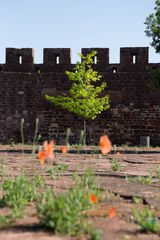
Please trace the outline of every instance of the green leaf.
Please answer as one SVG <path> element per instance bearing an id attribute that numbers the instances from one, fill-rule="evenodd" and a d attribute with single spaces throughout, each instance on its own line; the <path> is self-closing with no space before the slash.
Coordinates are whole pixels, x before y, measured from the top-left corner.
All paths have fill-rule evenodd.
<path id="1" fill-rule="evenodd" d="M 106 87 L 106 83 L 102 82 L 98 84 L 96 82 L 100 81 L 102 77 L 97 71 L 93 70 L 92 65 L 94 62 L 94 58 L 97 52 L 93 51 L 93 52 L 84 56 L 81 54 L 79 54 L 83 62 L 77 62 L 75 66 L 72 71 L 67 71 L 65 72 L 71 82 L 71 86 L 67 94 L 57 95 L 59 96 L 53 96 L 45 95 L 45 99 L 49 101 L 53 104 L 76 114 L 86 119 L 94 119 L 102 112 L 110 107 L 109 102 L 109 96 L 105 95 L 104 97 L 99 97 Z"/>

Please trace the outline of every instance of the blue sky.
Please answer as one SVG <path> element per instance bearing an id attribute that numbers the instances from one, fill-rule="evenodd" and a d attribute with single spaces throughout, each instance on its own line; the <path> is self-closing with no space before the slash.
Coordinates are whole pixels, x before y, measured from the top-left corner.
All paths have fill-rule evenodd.
<path id="1" fill-rule="evenodd" d="M 0 0 L 0 24 L 1 28 L 0 35 L 0 63 L 5 62 L 5 47 L 15 47 L 19 48 L 24 47 L 31 47 L 35 49 L 35 63 L 41 63 L 42 61 L 43 48 L 58 47 L 68 47 L 72 49 L 72 61 L 73 63 L 78 60 L 77 53 L 84 47 L 110 47 L 110 62 L 119 62 L 119 47 L 139 47 L 150 46 L 150 62 L 159 62 L 160 57 L 150 45 L 151 39 L 147 38 L 144 33 L 145 27 L 144 23 L 145 19 L 153 10 L 155 4 L 155 0 L 70 0 Z"/>

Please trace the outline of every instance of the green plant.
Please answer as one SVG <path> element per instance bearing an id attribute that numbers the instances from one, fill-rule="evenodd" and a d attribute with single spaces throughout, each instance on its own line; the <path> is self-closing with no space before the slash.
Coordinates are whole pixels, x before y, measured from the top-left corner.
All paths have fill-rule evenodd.
<path id="1" fill-rule="evenodd" d="M 10 213 L 6 214 L 8 215 L 2 216 L 1 214 L 0 219 L 0 228 L 2 228 L 10 226 L 19 218 L 21 218 L 23 215 L 23 213 L 21 209 L 20 209 L 15 208 L 11 209 Z"/>
<path id="2" fill-rule="evenodd" d="M 22 153 L 24 153 L 24 148 L 23 150 L 24 144 L 24 118 L 21 119 L 20 128 L 21 137 L 22 149 Z"/>
<path id="3" fill-rule="evenodd" d="M 22 209 L 30 202 L 31 202 L 36 199 L 37 193 L 37 189 L 43 185 L 43 178 L 40 176 L 36 176 L 31 179 L 24 175 L 20 176 L 19 176 L 14 179 L 4 181 L 3 185 L 2 183 L 2 188 L 4 193 L 1 199 L 0 200 L 0 206 L 2 207 L 7 206 L 16 209 Z"/>
<path id="4" fill-rule="evenodd" d="M 1 215 L 0 218 L 0 228 L 5 227 L 6 227 L 13 224 L 17 218 L 20 218 L 24 216 L 24 210 L 25 206 L 32 202 L 36 200 L 37 201 L 39 196 L 38 191 L 39 188 L 43 186 L 44 182 L 42 177 L 38 175 L 39 176 L 35 176 L 31 179 L 24 175 L 21 176 L 14 178 L 16 179 L 7 180 L 2 184 L 3 194 L 3 195 L 0 200 L 0 208 L 7 207 L 9 208 L 9 213 L 6 215 Z"/>
<path id="5" fill-rule="evenodd" d="M 42 135 L 38 134 L 39 124 L 39 120 L 40 119 L 36 118 L 35 128 L 35 132 L 33 140 L 33 145 L 32 154 L 35 154 L 36 148 L 36 146 L 41 137 L 41 136 Z"/>
<path id="6" fill-rule="evenodd" d="M 63 195 L 64 194 L 55 195 L 51 192 L 49 191 L 46 195 L 47 198 L 42 200 L 44 201 L 37 205 L 38 215 L 40 219 L 42 225 L 46 227 L 52 228 L 54 232 L 62 233 L 66 233 L 72 236 L 77 234 L 77 229 L 79 229 L 83 221 L 81 217 L 76 215 L 80 214 L 79 213 L 78 205 L 73 203 L 67 194 Z"/>
<path id="7" fill-rule="evenodd" d="M 63 163 L 61 164 L 60 164 L 56 166 L 58 171 L 61 172 L 66 171 L 68 169 L 68 165 L 64 163 Z"/>
<path id="8" fill-rule="evenodd" d="M 145 185 L 150 185 L 152 182 L 152 174 L 147 175 L 149 176 L 140 176 L 132 177 L 126 176 L 126 181 L 131 182 L 139 183 Z"/>
<path id="9" fill-rule="evenodd" d="M 81 129 L 79 139 L 79 143 L 78 143 L 80 146 L 83 145 L 84 141 L 84 131 L 82 130 Z"/>
<path id="10" fill-rule="evenodd" d="M 132 202 L 135 204 L 139 204 L 143 203 L 143 199 L 140 197 L 135 196 L 132 198 Z"/>
<path id="11" fill-rule="evenodd" d="M 134 219 L 139 225 L 142 231 L 151 232 L 158 234 L 160 233 L 160 222 L 153 212 L 149 209 L 147 208 L 143 208 L 145 209 L 139 210 L 139 209 L 134 211 L 133 213 L 133 217 Z"/>
<path id="12" fill-rule="evenodd" d="M 106 204 L 110 204 L 109 203 L 111 199 L 112 193 L 111 193 L 108 191 L 106 191 L 104 195 L 104 200 Z"/>
<path id="13" fill-rule="evenodd" d="M 101 189 L 98 183 L 97 182 L 96 176 L 95 175 L 92 169 L 88 168 L 81 177 L 75 172 L 72 176 L 72 178 L 76 187 L 79 189 L 87 189 L 91 191 L 94 191 L 97 195 L 101 190 Z"/>
<path id="14" fill-rule="evenodd" d="M 63 164 L 59 164 L 55 166 L 53 166 L 47 169 L 47 173 L 48 172 L 50 177 L 53 181 L 57 179 L 59 175 L 59 173 L 63 172 L 67 170 L 68 166 L 67 164 L 61 163 Z"/>
<path id="15" fill-rule="evenodd" d="M 69 236 L 74 236 L 82 234 L 86 234 L 90 236 L 90 239 L 94 239 L 96 240 L 100 239 L 100 233 L 93 228 L 85 219 L 84 213 L 86 209 L 93 207 L 93 203 L 90 202 L 89 198 L 89 194 L 94 191 L 95 193 L 98 189 L 98 185 L 95 181 L 95 176 L 88 170 L 81 178 L 76 174 L 73 175 L 74 185 L 72 188 L 68 189 L 65 193 L 55 194 L 49 189 L 42 197 L 37 205 L 38 216 L 42 225 L 48 228 L 51 228 L 55 233 L 66 234 L 71 235 Z"/>
<path id="16" fill-rule="evenodd" d="M 160 70 L 158 69 L 153 69 L 149 72 L 150 80 L 148 84 L 149 87 L 154 90 L 158 90 L 156 91 L 160 90 Z"/>
<path id="17" fill-rule="evenodd" d="M 94 57 L 96 56 L 96 52 L 94 50 L 93 52 L 84 56 L 80 54 L 82 62 L 77 62 L 75 66 L 72 71 L 66 71 L 66 75 L 67 75 L 71 84 L 71 88 L 69 90 L 68 94 L 64 94 L 56 96 L 45 95 L 45 99 L 49 101 L 53 104 L 76 114 L 82 117 L 84 121 L 83 123 L 84 139 L 84 144 L 85 146 L 86 130 L 86 119 L 90 119 L 94 120 L 100 113 L 109 108 L 109 99 L 108 95 L 104 96 L 105 97 L 99 96 L 105 88 L 107 83 L 103 82 L 100 84 L 96 84 L 102 77 L 98 72 L 92 69 L 92 65 L 94 62 Z"/>
<path id="18" fill-rule="evenodd" d="M 152 38 L 152 40 L 151 44 L 155 49 L 158 54 L 160 51 L 160 0 L 156 0 L 155 3 L 154 12 L 147 17 L 145 22 L 146 28 L 145 32 L 147 37 Z"/>
<path id="19" fill-rule="evenodd" d="M 78 149 L 82 148 L 82 144 L 72 144 L 72 147 L 76 149 Z"/>
<path id="20" fill-rule="evenodd" d="M 92 233 L 90 225 L 88 225 L 83 214 L 83 210 L 87 208 L 89 204 L 90 203 L 86 201 L 88 196 L 84 195 L 84 191 L 78 191 L 78 189 L 73 189 L 68 191 L 64 194 L 59 194 L 57 195 L 50 191 L 47 192 L 45 198 L 41 199 L 43 200 L 37 204 L 37 208 L 38 216 L 42 225 L 48 228 L 51 228 L 55 233 L 66 234 L 73 236 L 79 235 L 85 233 Z"/>
<path id="21" fill-rule="evenodd" d="M 115 171 L 120 171 L 121 167 L 120 163 L 119 162 L 115 160 L 114 162 L 113 160 L 112 166 L 112 170 Z"/>
<path id="22" fill-rule="evenodd" d="M 69 148 L 70 145 L 69 140 L 71 133 L 71 129 L 69 128 L 67 128 L 66 135 L 65 143 L 67 147 L 68 146 Z"/>
<path id="23" fill-rule="evenodd" d="M 11 176 L 11 172 L 10 172 L 8 167 L 3 163 L 0 163 L 0 175 L 3 180 L 4 178 L 9 176 L 10 174 Z"/>

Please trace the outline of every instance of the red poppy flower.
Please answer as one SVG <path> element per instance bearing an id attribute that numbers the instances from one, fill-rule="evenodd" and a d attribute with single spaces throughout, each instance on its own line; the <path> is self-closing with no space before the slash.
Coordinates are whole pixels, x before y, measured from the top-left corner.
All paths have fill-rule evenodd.
<path id="1" fill-rule="evenodd" d="M 54 147 L 54 143 L 52 140 L 49 144 L 46 140 L 44 143 L 44 150 L 46 153 L 46 158 L 49 159 L 54 159 L 53 149 Z"/>
<path id="2" fill-rule="evenodd" d="M 116 209 L 114 207 L 110 207 L 108 213 L 108 217 L 111 219 L 115 217 L 116 215 Z"/>
<path id="3" fill-rule="evenodd" d="M 67 146 L 62 146 L 61 148 L 61 152 L 64 154 L 66 154 L 68 149 L 67 150 Z"/>
<path id="4" fill-rule="evenodd" d="M 46 140 L 43 145 L 44 149 L 44 150 L 38 152 L 37 156 L 41 164 L 42 164 L 48 159 L 54 159 L 54 154 L 53 152 L 54 148 L 53 150 L 54 146 L 54 142 L 52 140 L 49 144 Z"/>
<path id="5" fill-rule="evenodd" d="M 98 200 L 97 196 L 92 193 L 89 195 L 89 199 L 91 203 L 95 204 L 99 201 Z"/>
<path id="6" fill-rule="evenodd" d="M 110 152 L 112 148 L 112 144 L 107 135 L 103 135 L 105 136 L 101 136 L 100 139 L 100 149 L 102 154 L 106 154 Z"/>
<path id="7" fill-rule="evenodd" d="M 40 162 L 40 164 L 43 164 L 45 162 L 46 158 L 46 152 L 44 151 L 39 151 L 39 154 L 38 152 L 37 156 Z"/>

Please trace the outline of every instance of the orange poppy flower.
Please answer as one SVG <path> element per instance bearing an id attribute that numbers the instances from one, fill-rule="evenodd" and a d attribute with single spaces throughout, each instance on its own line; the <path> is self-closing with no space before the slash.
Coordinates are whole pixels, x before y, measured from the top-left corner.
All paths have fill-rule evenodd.
<path id="1" fill-rule="evenodd" d="M 37 153 L 37 157 L 38 157 L 41 164 L 43 164 L 45 162 L 46 158 L 46 152 L 44 151 L 39 151 L 38 155 Z"/>
<path id="2" fill-rule="evenodd" d="M 110 152 L 112 148 L 112 144 L 107 135 L 103 135 L 105 136 L 101 136 L 100 139 L 100 149 L 102 154 L 106 154 Z"/>
<path id="3" fill-rule="evenodd" d="M 44 150 L 38 152 L 37 156 L 41 164 L 42 164 L 48 159 L 54 159 L 53 146 L 54 148 L 54 143 L 52 140 L 49 144 L 46 140 L 43 145 L 44 149 Z"/>
<path id="4" fill-rule="evenodd" d="M 44 150 L 46 154 L 46 158 L 50 159 L 54 159 L 53 149 L 54 147 L 54 143 L 52 140 L 49 144 L 46 140 L 43 145 L 44 146 Z"/>
<path id="5" fill-rule="evenodd" d="M 68 149 L 67 150 L 67 146 L 62 146 L 61 148 L 61 152 L 64 154 L 66 154 Z"/>
<path id="6" fill-rule="evenodd" d="M 97 196 L 92 193 L 89 195 L 89 199 L 91 203 L 95 204 L 99 201 L 98 200 Z"/>
<path id="7" fill-rule="evenodd" d="M 108 217 L 111 219 L 115 217 L 116 215 L 116 209 L 114 207 L 110 207 L 108 213 Z"/>

